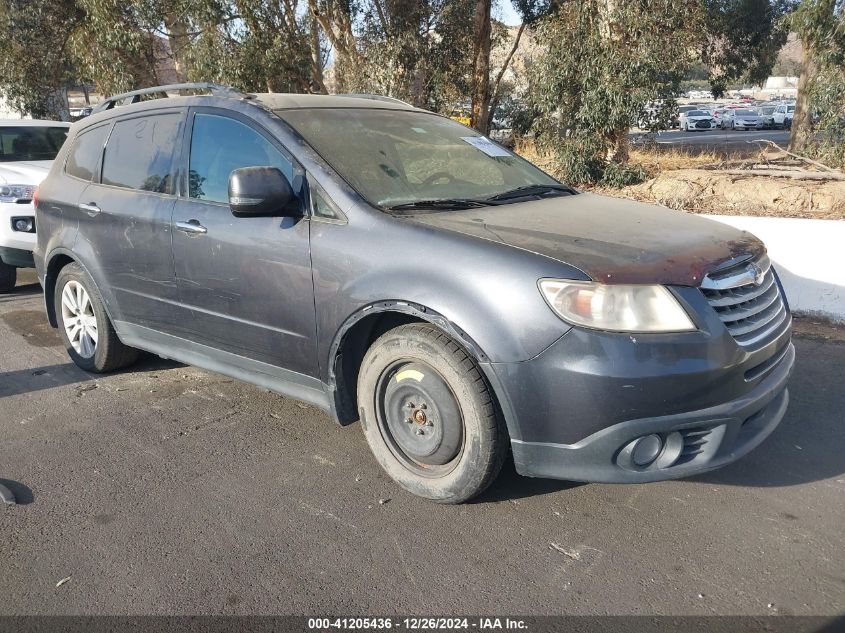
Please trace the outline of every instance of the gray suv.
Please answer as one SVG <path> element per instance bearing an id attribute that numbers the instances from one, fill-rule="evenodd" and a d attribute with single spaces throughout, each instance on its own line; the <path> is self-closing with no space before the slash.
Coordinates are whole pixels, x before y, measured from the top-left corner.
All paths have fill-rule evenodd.
<path id="1" fill-rule="evenodd" d="M 761 443 L 785 415 L 794 356 L 790 314 L 781 286 L 760 240 L 725 225 L 669 209 L 575 191 L 474 131 L 443 117 L 382 96 L 247 95 L 213 84 L 176 86 L 206 93 L 167 97 L 170 86 L 119 95 L 74 126 L 38 195 L 36 265 L 45 293 L 47 314 L 75 363 L 87 371 L 104 372 L 129 366 L 140 349 L 234 377 L 323 408 L 343 426 L 359 419 L 376 460 L 401 486 L 420 496 L 448 504 L 468 500 L 493 482 L 509 452 L 522 475 L 599 482 L 647 482 L 701 473 L 734 461 Z"/>

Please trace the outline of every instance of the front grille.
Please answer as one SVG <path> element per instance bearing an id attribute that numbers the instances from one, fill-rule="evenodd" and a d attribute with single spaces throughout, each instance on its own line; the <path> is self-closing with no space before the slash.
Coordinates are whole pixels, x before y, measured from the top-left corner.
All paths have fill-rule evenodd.
<path id="1" fill-rule="evenodd" d="M 698 128 L 704 129 L 708 129 L 711 127 L 711 123 L 708 121 L 699 121 L 695 123 L 695 127 Z"/>
<path id="2" fill-rule="evenodd" d="M 706 276 L 701 286 L 701 290 L 725 326 L 737 342 L 744 347 L 753 348 L 772 340 L 789 326 L 790 318 L 768 257 L 764 256 L 753 262 L 742 262 L 717 271 Z"/>

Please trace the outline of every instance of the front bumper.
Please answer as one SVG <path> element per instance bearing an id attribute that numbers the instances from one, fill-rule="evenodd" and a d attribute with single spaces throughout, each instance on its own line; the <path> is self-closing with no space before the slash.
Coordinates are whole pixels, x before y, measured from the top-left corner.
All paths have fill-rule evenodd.
<path id="1" fill-rule="evenodd" d="M 694 332 L 656 335 L 611 333 L 574 327 L 537 357 L 519 363 L 487 363 L 482 365 L 495 391 L 508 426 L 517 470 L 522 475 L 599 482 L 642 482 L 681 477 L 716 468 L 742 456 L 761 442 L 782 419 L 788 398 L 785 387 L 796 357 L 791 343 L 789 323 L 749 349 L 737 343 L 697 288 L 674 288 L 676 294 L 695 317 L 698 329 Z M 653 433 L 680 451 L 672 460 L 670 452 L 641 469 L 630 460 L 631 442 Z"/>
<path id="2" fill-rule="evenodd" d="M 37 243 L 36 233 L 29 233 L 12 230 L 12 218 L 21 218 L 28 217 L 34 219 L 35 212 L 31 203 L 24 204 L 10 203 L 0 203 L 0 256 L 6 264 L 22 267 L 29 267 L 33 266 L 31 254 Z M 19 252 L 29 253 L 29 255 L 23 255 Z M 19 261 L 25 263 L 13 263 Z"/>
<path id="3" fill-rule="evenodd" d="M 35 266 L 32 250 L 27 250 L 0 246 L 0 261 L 10 266 L 21 268 L 31 268 Z"/>
<path id="4" fill-rule="evenodd" d="M 794 348 L 790 342 L 783 357 L 773 372 L 750 392 L 741 397 L 713 407 L 672 415 L 626 421 L 597 432 L 572 445 L 513 440 L 512 449 L 517 471 L 526 476 L 609 483 L 643 483 L 684 477 L 716 469 L 740 458 L 763 442 L 783 418 L 788 404 L 788 392 L 786 385 L 793 368 L 795 355 Z M 631 458 L 631 448 L 636 439 L 656 434 L 663 442 L 662 453 L 646 466 L 638 466 Z"/>

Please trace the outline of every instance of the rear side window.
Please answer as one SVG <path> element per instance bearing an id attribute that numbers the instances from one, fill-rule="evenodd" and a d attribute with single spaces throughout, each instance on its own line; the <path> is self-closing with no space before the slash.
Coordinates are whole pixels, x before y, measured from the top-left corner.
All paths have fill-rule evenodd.
<path id="1" fill-rule="evenodd" d="M 277 167 L 293 184 L 293 166 L 290 160 L 264 137 L 247 125 L 228 117 L 198 113 L 195 117 L 192 131 L 189 176 L 189 196 L 196 199 L 224 203 L 228 203 L 228 183 L 231 172 L 242 167 L 266 166 Z"/>
<path id="2" fill-rule="evenodd" d="M 99 127 L 86 131 L 77 136 L 68 157 L 65 168 L 67 174 L 88 181 L 93 179 L 98 167 L 108 132 L 109 126 L 104 125 Z"/>
<path id="3" fill-rule="evenodd" d="M 116 123 L 107 143 L 103 167 L 102 184 L 120 187 L 166 194 L 172 194 L 174 189 L 172 171 L 174 150 L 182 118 L 181 114 L 162 114 L 120 121 Z"/>

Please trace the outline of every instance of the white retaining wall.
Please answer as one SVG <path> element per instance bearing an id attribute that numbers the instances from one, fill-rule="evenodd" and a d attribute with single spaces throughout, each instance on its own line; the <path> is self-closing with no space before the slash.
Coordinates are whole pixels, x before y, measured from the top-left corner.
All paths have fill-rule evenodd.
<path id="1" fill-rule="evenodd" d="M 819 314 L 845 324 L 845 220 L 827 220 L 734 216 L 709 216 L 702 216 L 751 232 L 763 241 L 780 277 L 792 311 Z"/>

